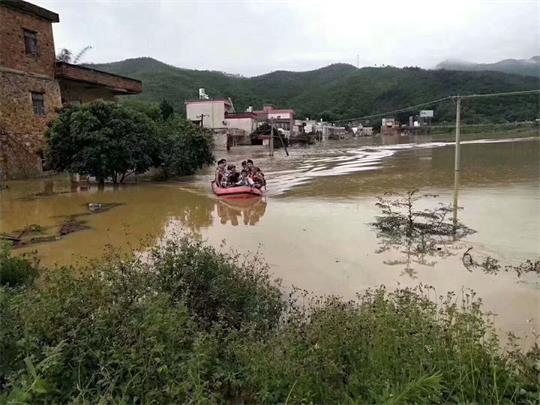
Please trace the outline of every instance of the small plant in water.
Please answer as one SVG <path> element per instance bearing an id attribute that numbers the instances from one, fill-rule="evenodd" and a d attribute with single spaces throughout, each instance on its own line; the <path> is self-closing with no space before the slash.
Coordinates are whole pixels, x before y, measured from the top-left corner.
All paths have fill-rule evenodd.
<path id="1" fill-rule="evenodd" d="M 473 256 L 471 252 L 473 248 L 469 247 L 462 257 L 462 261 L 467 270 L 471 272 L 475 270 L 480 270 L 487 274 L 497 274 L 501 272 L 514 272 L 519 277 L 527 273 L 535 273 L 540 275 L 540 258 L 534 259 L 529 259 L 517 265 L 502 265 L 499 260 L 490 256 L 485 257 L 483 260 L 478 260 Z"/>
<path id="2" fill-rule="evenodd" d="M 430 256 L 444 257 L 452 254 L 449 248 L 450 244 L 476 231 L 460 223 L 454 224 L 450 219 L 451 205 L 439 203 L 428 208 L 418 208 L 419 202 L 437 198 L 437 194 L 420 194 L 418 189 L 402 193 L 386 193 L 382 196 L 378 196 L 376 205 L 380 208 L 382 215 L 376 217 L 376 221 L 370 225 L 377 230 L 377 236 L 380 240 L 381 248 L 376 251 L 380 253 L 393 249 L 405 255 L 405 259 L 384 262 L 389 265 L 406 264 L 405 271 L 410 275 L 414 275 L 413 263 L 433 266 L 436 262 L 427 260 Z"/>

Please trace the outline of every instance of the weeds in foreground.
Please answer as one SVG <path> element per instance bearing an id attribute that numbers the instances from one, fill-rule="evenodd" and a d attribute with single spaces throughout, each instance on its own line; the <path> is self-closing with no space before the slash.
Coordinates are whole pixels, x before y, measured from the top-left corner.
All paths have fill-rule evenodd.
<path id="1" fill-rule="evenodd" d="M 354 300 L 344 301 L 336 297 L 313 297 L 305 292 L 285 296 L 270 278 L 265 265 L 258 260 L 225 254 L 192 239 L 184 238 L 153 250 L 148 262 L 132 258 L 110 257 L 75 276 L 74 269 L 57 269 L 47 272 L 39 287 L 29 284 L 23 289 L 0 286 L 0 403 L 208 403 L 225 402 L 248 403 L 533 403 L 537 400 L 540 351 L 537 345 L 525 353 L 515 343 L 508 352 L 503 350 L 492 325 L 482 311 L 480 302 L 471 291 L 461 297 L 451 294 L 433 299 L 433 289 L 424 286 L 390 292 L 382 288 L 365 291 Z"/>

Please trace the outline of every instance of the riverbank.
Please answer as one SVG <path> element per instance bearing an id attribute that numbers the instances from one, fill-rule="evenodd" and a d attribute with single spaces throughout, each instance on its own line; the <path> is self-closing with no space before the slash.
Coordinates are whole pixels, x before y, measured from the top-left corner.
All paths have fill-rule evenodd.
<path id="1" fill-rule="evenodd" d="M 187 402 L 286 403 L 341 403 L 353 400 L 368 403 L 454 403 L 534 402 L 538 392 L 537 367 L 540 355 L 537 345 L 529 353 L 501 343 L 473 291 L 444 295 L 432 302 L 436 293 L 431 287 L 401 288 L 391 293 L 382 288 L 361 292 L 355 300 L 345 301 L 335 297 L 313 297 L 300 290 L 284 296 L 279 283 L 272 281 L 265 264 L 258 259 L 226 254 L 190 238 L 180 238 L 155 249 L 144 263 L 135 257 L 112 255 L 83 269 L 34 270 L 36 265 L 1 253 L 0 258 L 2 281 L 0 288 L 0 400 L 18 402 L 134 402 L 183 403 Z"/>

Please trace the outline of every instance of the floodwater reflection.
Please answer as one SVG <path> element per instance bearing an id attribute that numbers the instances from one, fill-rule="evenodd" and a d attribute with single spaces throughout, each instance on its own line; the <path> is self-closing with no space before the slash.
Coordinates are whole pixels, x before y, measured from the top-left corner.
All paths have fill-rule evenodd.
<path id="1" fill-rule="evenodd" d="M 267 204 L 264 197 L 252 197 L 248 198 L 223 198 L 217 200 L 217 214 L 220 219 L 220 223 L 224 225 L 230 222 L 231 226 L 237 226 L 241 223 L 244 225 L 256 225 L 265 213 Z"/>

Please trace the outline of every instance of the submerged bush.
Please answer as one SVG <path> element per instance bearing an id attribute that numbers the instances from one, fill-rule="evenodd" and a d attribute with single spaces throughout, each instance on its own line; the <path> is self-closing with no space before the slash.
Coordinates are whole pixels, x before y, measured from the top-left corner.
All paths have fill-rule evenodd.
<path id="1" fill-rule="evenodd" d="M 334 297 L 297 301 L 293 293 L 288 299 L 270 279 L 265 265 L 256 260 L 223 254 L 202 243 L 185 238 L 154 250 L 146 260 L 111 258 L 84 271 L 82 277 L 69 268 L 51 271 L 40 287 L 0 290 L 0 402 L 25 403 L 133 403 L 234 402 L 243 403 L 321 403 L 354 402 L 368 403 L 499 402 L 534 402 L 538 391 L 538 346 L 526 354 L 515 347 L 508 353 L 502 351 L 493 328 L 482 313 L 480 303 L 471 295 L 460 302 L 452 294 L 435 303 L 428 298 L 431 290 L 405 289 L 389 292 L 382 288 L 365 292 L 348 303 Z"/>
<path id="2" fill-rule="evenodd" d="M 32 284 L 34 280 L 38 275 L 37 261 L 33 260 L 28 260 L 27 258 L 13 257 L 9 246 L 0 244 L 0 286 L 13 287 L 26 286 Z"/>

